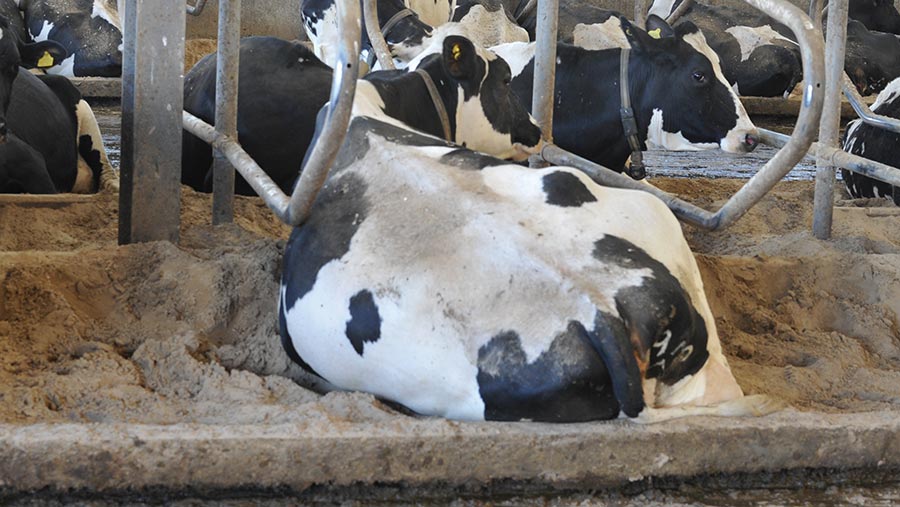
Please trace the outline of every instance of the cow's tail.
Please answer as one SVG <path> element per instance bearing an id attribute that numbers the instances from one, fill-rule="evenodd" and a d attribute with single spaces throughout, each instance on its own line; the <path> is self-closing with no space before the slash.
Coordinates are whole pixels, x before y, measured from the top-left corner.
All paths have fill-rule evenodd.
<path id="1" fill-rule="evenodd" d="M 643 393 L 642 375 L 635 356 L 633 347 L 625 327 L 621 325 L 621 320 L 598 312 L 595 322 L 594 331 L 587 331 L 588 339 L 593 347 L 601 357 L 609 373 L 614 393 L 620 407 L 620 411 L 629 417 L 637 417 L 645 408 Z"/>

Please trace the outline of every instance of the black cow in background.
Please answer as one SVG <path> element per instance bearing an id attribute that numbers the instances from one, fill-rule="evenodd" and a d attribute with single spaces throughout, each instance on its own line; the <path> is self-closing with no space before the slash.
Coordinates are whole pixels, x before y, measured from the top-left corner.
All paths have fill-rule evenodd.
<path id="1" fill-rule="evenodd" d="M 319 111 L 328 100 L 333 70 L 322 62 L 304 45 L 271 37 L 249 37 L 242 40 L 237 122 L 239 141 L 248 153 L 285 193 L 290 193 L 301 168 L 307 148 L 312 143 Z M 449 36 L 444 40 L 445 52 L 426 58 L 421 67 L 435 84 L 449 120 L 449 141 L 502 158 L 527 156 L 540 142 L 540 133 L 512 92 L 509 84 L 510 70 L 505 62 L 461 37 Z M 371 72 L 358 82 L 353 109 L 354 115 L 376 117 L 394 124 L 399 123 L 437 137 L 444 137 L 441 121 L 424 82 L 418 73 L 395 70 Z M 212 53 L 200 61 L 185 77 L 184 109 L 210 123 L 215 115 L 215 80 L 216 56 Z M 199 191 L 212 191 L 211 147 L 185 131 L 181 180 Z M 459 41 L 459 58 L 470 57 L 464 72 L 447 63 L 446 46 L 448 40 Z M 235 185 L 236 194 L 253 195 L 253 190 L 239 175 Z"/>
<path id="2" fill-rule="evenodd" d="M 893 0 L 849 0 L 849 17 L 863 23 L 869 30 L 896 34 L 900 34 L 900 12 L 898 12 Z"/>
<path id="3" fill-rule="evenodd" d="M 5 19 L 0 16 L 0 119 L 0 193 L 24 193 L 93 192 L 101 187 L 115 189 L 118 185 L 117 176 L 110 166 L 93 113 L 76 88 L 63 76 L 36 76 L 20 66 L 47 67 L 65 59 L 65 50 L 52 40 L 27 44 L 20 41 Z"/>

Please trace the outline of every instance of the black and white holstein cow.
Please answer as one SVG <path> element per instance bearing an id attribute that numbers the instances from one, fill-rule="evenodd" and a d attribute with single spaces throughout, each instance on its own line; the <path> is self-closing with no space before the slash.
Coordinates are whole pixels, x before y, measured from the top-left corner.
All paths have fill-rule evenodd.
<path id="1" fill-rule="evenodd" d="M 442 54 L 430 56 L 419 68 L 435 85 L 441 103 L 435 104 L 420 72 L 384 71 L 370 73 L 357 83 L 354 114 L 380 118 L 387 122 L 398 122 L 426 133 L 444 138 L 445 134 L 438 107 L 447 111 L 449 141 L 500 157 L 522 160 L 540 145 L 540 133 L 509 87 L 510 72 L 508 65 L 489 51 L 478 48 L 465 38 L 446 37 Z M 302 165 L 305 152 L 312 141 L 320 108 L 328 101 L 333 70 L 321 62 L 304 45 L 270 37 L 249 37 L 242 40 L 239 85 L 238 133 L 241 144 L 283 191 L 290 193 Z M 215 78 L 216 58 L 214 53 L 200 61 L 185 77 L 185 110 L 210 123 L 215 115 Z M 198 190 L 210 192 L 212 154 L 209 146 L 185 131 L 182 181 Z M 236 193 L 252 195 L 254 191 L 239 176 L 236 183 Z"/>
<path id="2" fill-rule="evenodd" d="M 395 66 L 401 68 L 435 42 L 439 43 L 450 33 L 465 36 L 478 46 L 487 47 L 506 42 L 528 41 L 528 33 L 507 16 L 499 0 L 469 1 L 461 4 L 453 13 L 452 22 L 448 17 L 437 24 L 427 24 L 415 9 L 422 5 L 430 6 L 433 2 L 429 0 L 415 4 L 401 0 L 378 0 L 377 5 L 379 25 L 393 57 Z M 302 0 L 301 13 L 304 28 L 319 59 L 331 67 L 335 64 L 340 38 L 337 29 L 337 15 L 335 0 Z M 364 54 L 372 49 L 367 33 L 364 29 L 362 50 Z M 433 5 L 443 5 L 440 0 Z"/>
<path id="3" fill-rule="evenodd" d="M 787 96 L 802 78 L 802 67 L 799 48 L 788 28 L 766 15 L 741 2 L 733 2 L 726 5 L 710 6 L 694 1 L 680 19 L 691 21 L 702 30 L 709 44 L 718 55 L 726 79 L 735 86 L 738 94 L 749 96 Z M 665 18 L 681 4 L 681 0 L 655 0 L 649 9 L 649 13 Z"/>
<path id="4" fill-rule="evenodd" d="M 341 389 L 369 392 L 423 414 L 466 420 L 575 422 L 629 416 L 648 422 L 692 414 L 742 415 L 766 413 L 778 408 L 764 397 L 744 397 L 728 366 L 705 295 L 698 268 L 674 216 L 660 200 L 646 193 L 598 186 L 577 170 L 564 167 L 533 169 L 507 163 L 416 132 L 371 108 L 352 119 L 347 138 L 307 221 L 293 230 L 285 251 L 279 308 L 282 342 L 290 359 Z"/>
<path id="5" fill-rule="evenodd" d="M 695 150 L 720 148 L 725 152 L 742 154 L 752 151 L 757 145 L 758 132 L 735 93 L 724 79 L 716 55 L 706 43 L 702 33 L 689 23 L 684 23 L 673 29 L 660 18 L 651 15 L 647 22 L 648 29 L 660 37 L 656 39 L 623 18 L 616 19 L 631 46 L 628 69 L 628 88 L 642 149 Z M 553 130 L 554 142 L 565 149 L 613 170 L 622 171 L 632 151 L 625 137 L 620 114 L 620 48 L 594 51 L 559 42 L 557 49 L 556 94 Z M 512 43 L 491 48 L 509 63 L 513 74 L 513 91 L 527 104 L 531 104 L 535 43 Z"/>
<path id="6" fill-rule="evenodd" d="M 0 135 L 3 141 L 0 145 L 0 193 L 25 193 L 96 192 L 99 188 L 118 189 L 118 178 L 108 160 L 98 125 L 91 109 L 74 86 L 62 76 L 36 76 L 18 65 L 36 67 L 52 64 L 65 58 L 66 54 L 62 47 L 51 41 L 23 45 L 9 28 L 4 18 L 0 18 L 0 105 L 2 112 L 0 119 Z"/>
<path id="7" fill-rule="evenodd" d="M 895 167 L 900 167 L 900 134 L 895 133 L 866 124 L 859 119 L 848 123 L 842 148 L 847 152 Z M 900 205 L 900 190 L 886 183 L 842 169 L 842 176 L 849 193 L 855 198 L 868 198 L 879 197 L 892 198 L 895 204 Z M 875 113 L 893 118 L 900 119 L 900 77 L 888 84 L 878 96 L 872 108 Z"/>
<path id="8" fill-rule="evenodd" d="M 116 77 L 121 75 L 123 38 L 117 0 L 16 0 L 24 16 L 25 24 L 31 37 L 35 41 L 53 40 L 64 46 L 70 57 L 48 69 L 47 73 L 63 75 L 68 77 L 84 76 Z"/>

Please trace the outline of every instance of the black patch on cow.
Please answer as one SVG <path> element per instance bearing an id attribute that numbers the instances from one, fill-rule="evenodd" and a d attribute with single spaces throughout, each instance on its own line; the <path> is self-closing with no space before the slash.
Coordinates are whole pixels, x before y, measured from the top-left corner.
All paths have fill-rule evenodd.
<path id="1" fill-rule="evenodd" d="M 564 207 L 578 207 L 584 204 L 597 201 L 596 197 L 593 195 L 578 177 L 570 173 L 562 171 L 556 171 L 543 176 L 543 190 L 547 194 L 546 203 L 552 205 Z"/>
<path id="2" fill-rule="evenodd" d="M 294 346 L 292 339 L 287 328 L 285 313 L 285 309 L 280 302 L 278 311 L 279 317 L 279 332 L 283 348 L 290 359 L 304 370 L 314 375 L 324 378 L 320 375 L 305 361 L 301 357 Z"/>
<path id="3" fill-rule="evenodd" d="M 356 352 L 362 357 L 365 343 L 375 343 L 380 337 L 381 318 L 371 292 L 367 290 L 362 290 L 352 297 L 349 302 L 349 309 L 351 317 L 346 326 L 345 334 Z"/>
<path id="4" fill-rule="evenodd" d="M 366 195 L 366 185 L 359 176 L 348 173 L 328 180 L 318 195 L 309 219 L 301 226 L 293 230 L 285 250 L 282 283 L 286 288 L 285 303 L 288 309 L 310 291 L 315 283 L 319 270 L 326 264 L 345 255 L 349 249 L 351 241 L 359 227 L 365 221 L 369 207 Z"/>
<path id="5" fill-rule="evenodd" d="M 640 345 L 644 352 L 649 352 L 648 368 L 645 374 L 646 378 L 657 378 L 669 386 L 688 375 L 696 373 L 706 362 L 709 356 L 707 348 L 708 337 L 705 322 L 693 306 L 689 296 L 681 284 L 664 265 L 630 242 L 621 238 L 608 235 L 594 243 L 593 256 L 605 265 L 613 264 L 629 270 L 650 269 L 651 276 L 645 277 L 641 285 L 620 289 L 615 296 L 617 309 L 627 328 L 639 337 Z"/>
<path id="6" fill-rule="evenodd" d="M 78 150 L 80 155 L 92 172 L 92 186 L 91 191 L 96 192 L 99 190 L 100 178 L 103 166 L 101 160 L 101 155 L 98 150 L 104 147 L 94 147 L 92 139 L 90 135 L 81 135 L 78 140 Z"/>
<path id="7" fill-rule="evenodd" d="M 548 348 L 533 362 L 528 362 L 518 334 L 514 331 L 501 332 L 478 350 L 478 375 L 479 393 L 485 405 L 485 419 L 506 421 L 527 420 L 553 422 L 574 422 L 616 418 L 619 413 L 619 405 L 610 387 L 610 379 L 605 365 L 590 343 L 583 325 L 575 321 L 569 323 L 567 329 L 556 336 Z"/>

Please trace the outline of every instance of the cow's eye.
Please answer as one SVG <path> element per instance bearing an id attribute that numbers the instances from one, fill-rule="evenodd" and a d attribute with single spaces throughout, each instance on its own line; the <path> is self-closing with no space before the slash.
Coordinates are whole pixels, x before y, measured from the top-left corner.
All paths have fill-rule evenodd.
<path id="1" fill-rule="evenodd" d="M 705 83 L 707 79 L 705 74 L 701 71 L 695 71 L 692 75 L 693 79 L 697 82 L 701 84 Z"/>
<path id="2" fill-rule="evenodd" d="M 503 79 L 503 84 L 507 86 L 509 86 L 511 83 L 511 78 L 507 77 Z"/>

